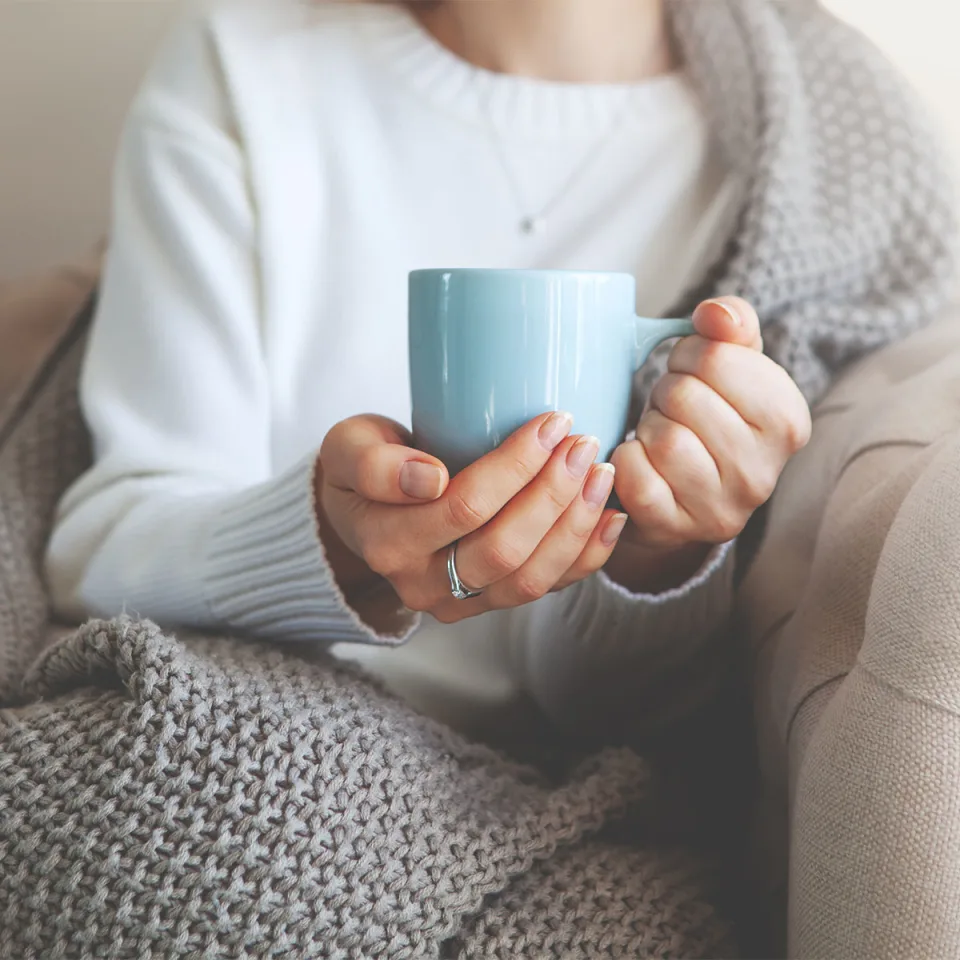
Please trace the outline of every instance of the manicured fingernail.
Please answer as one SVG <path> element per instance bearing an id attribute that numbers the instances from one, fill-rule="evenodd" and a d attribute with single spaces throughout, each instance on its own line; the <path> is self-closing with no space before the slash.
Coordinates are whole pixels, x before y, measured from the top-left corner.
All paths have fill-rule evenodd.
<path id="1" fill-rule="evenodd" d="M 586 502 L 597 507 L 602 507 L 607 501 L 612 491 L 615 477 L 615 470 L 612 464 L 606 463 L 601 463 L 593 470 L 584 487 L 583 497 Z"/>
<path id="2" fill-rule="evenodd" d="M 742 326 L 742 320 L 736 310 L 729 304 L 719 299 L 713 299 L 705 301 L 706 304 L 713 304 L 719 307 L 730 319 L 735 326 Z"/>
<path id="3" fill-rule="evenodd" d="M 440 495 L 443 478 L 443 473 L 437 465 L 415 461 L 408 461 L 402 466 L 399 477 L 400 488 L 406 495 L 416 499 L 425 500 L 434 500 Z"/>
<path id="4" fill-rule="evenodd" d="M 579 478 L 584 477 L 599 453 L 599 442 L 596 438 L 588 436 L 579 439 L 568 451 L 566 461 L 568 469 L 573 476 Z"/>
<path id="5" fill-rule="evenodd" d="M 604 546 L 611 547 L 617 542 L 621 535 L 628 519 L 628 515 L 620 513 L 613 516 L 608 522 L 601 536 L 601 540 Z"/>
<path id="6" fill-rule="evenodd" d="M 571 432 L 573 419 L 569 413 L 557 412 L 548 418 L 541 426 L 538 433 L 539 441 L 546 450 L 551 451 Z"/>

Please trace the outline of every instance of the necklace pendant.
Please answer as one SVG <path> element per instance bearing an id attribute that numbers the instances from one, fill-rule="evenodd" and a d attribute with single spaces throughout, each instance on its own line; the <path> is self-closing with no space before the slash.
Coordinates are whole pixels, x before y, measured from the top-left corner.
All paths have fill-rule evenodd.
<path id="1" fill-rule="evenodd" d="M 520 223 L 520 228 L 521 232 L 527 235 L 533 235 L 539 233 L 545 225 L 543 217 L 529 216 L 523 218 Z"/>

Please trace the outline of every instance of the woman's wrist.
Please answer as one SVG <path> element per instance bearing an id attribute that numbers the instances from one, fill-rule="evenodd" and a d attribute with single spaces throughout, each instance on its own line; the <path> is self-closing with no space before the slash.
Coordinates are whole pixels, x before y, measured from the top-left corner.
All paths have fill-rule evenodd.
<path id="1" fill-rule="evenodd" d="M 604 572 L 611 580 L 633 593 L 644 594 L 659 594 L 681 586 L 697 573 L 702 567 L 714 545 L 709 543 L 697 542 L 666 548 L 649 547 L 623 539 L 618 545 L 610 559 L 604 567 Z"/>

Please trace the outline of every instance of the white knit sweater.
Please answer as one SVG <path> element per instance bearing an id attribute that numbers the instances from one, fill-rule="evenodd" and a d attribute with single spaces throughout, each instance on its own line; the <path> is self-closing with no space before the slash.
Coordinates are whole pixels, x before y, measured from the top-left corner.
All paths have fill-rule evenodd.
<path id="1" fill-rule="evenodd" d="M 413 268 L 440 266 L 563 267 L 631 271 L 638 279 L 638 310 L 658 316 L 695 280 L 729 227 L 731 180 L 717 164 L 696 98 L 680 73 L 632 86 L 558 84 L 493 74 L 468 66 L 433 41 L 402 8 L 376 5 L 302 5 L 289 0 L 225 5 L 191 15 L 174 31 L 140 92 L 126 126 L 117 166 L 111 247 L 82 383 L 82 404 L 94 436 L 96 464 L 63 499 L 46 566 L 55 603 L 69 617 L 132 611 L 167 624 L 239 630 L 274 640 L 336 643 L 336 653 L 362 661 L 425 711 L 470 725 L 530 694 L 555 717 L 564 712 L 556 697 L 585 659 L 615 662 L 622 651 L 649 645 L 651 671 L 660 653 L 700 643 L 729 608 L 731 549 L 721 547 L 685 587 L 660 596 L 632 596 L 601 575 L 530 607 L 449 627 L 400 615 L 395 635 L 380 635 L 347 606 L 327 566 L 314 521 L 311 469 L 325 431 L 344 417 L 370 411 L 410 422 L 405 316 L 406 274 Z M 596 154 L 555 205 L 545 229 L 531 237 L 518 231 L 519 219 L 550 202 L 589 150 Z M 522 189 L 518 200 L 504 162 Z"/>

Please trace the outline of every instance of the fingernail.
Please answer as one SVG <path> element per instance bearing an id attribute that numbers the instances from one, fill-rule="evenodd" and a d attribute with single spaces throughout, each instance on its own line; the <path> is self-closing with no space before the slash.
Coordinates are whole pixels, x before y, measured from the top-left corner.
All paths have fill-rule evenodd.
<path id="1" fill-rule="evenodd" d="M 607 502 L 612 491 L 615 477 L 615 470 L 612 464 L 606 463 L 601 463 L 593 470 L 584 487 L 583 494 L 584 500 L 594 506 L 601 507 Z"/>
<path id="2" fill-rule="evenodd" d="M 742 326 L 742 321 L 738 313 L 734 310 L 732 306 L 725 302 L 719 299 L 713 299 L 705 301 L 706 304 L 714 304 L 724 311 L 724 312 L 730 319 L 735 326 Z"/>
<path id="3" fill-rule="evenodd" d="M 415 461 L 407 461 L 401 468 L 399 479 L 401 489 L 406 495 L 416 499 L 427 500 L 434 500 L 440 493 L 443 480 L 443 473 L 436 465 Z"/>
<path id="4" fill-rule="evenodd" d="M 628 518 L 626 514 L 621 513 L 613 516 L 608 522 L 601 536 L 601 540 L 604 546 L 610 547 L 614 545 L 620 537 L 623 531 Z"/>
<path id="5" fill-rule="evenodd" d="M 572 428 L 573 418 L 569 413 L 557 412 L 547 419 L 541 426 L 538 433 L 539 440 L 544 448 L 551 452 L 569 433 Z"/>
<path id="6" fill-rule="evenodd" d="M 599 442 L 596 438 L 587 436 L 579 439 L 569 450 L 566 459 L 568 469 L 573 476 L 579 478 L 585 476 L 590 467 L 594 462 L 599 452 Z"/>

